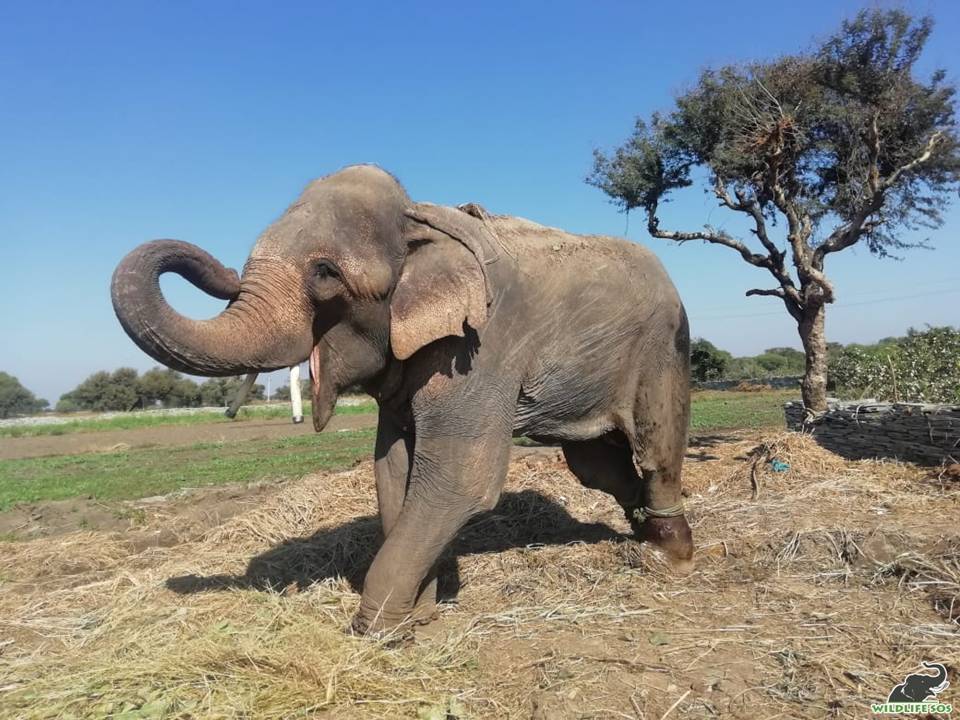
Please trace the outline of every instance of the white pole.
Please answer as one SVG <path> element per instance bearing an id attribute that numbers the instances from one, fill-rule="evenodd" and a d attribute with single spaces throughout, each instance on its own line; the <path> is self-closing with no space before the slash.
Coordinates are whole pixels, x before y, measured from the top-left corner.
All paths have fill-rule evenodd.
<path id="1" fill-rule="evenodd" d="M 290 377 L 289 384 L 292 409 L 292 420 L 294 424 L 304 423 L 300 382 L 300 364 L 290 367 Z"/>

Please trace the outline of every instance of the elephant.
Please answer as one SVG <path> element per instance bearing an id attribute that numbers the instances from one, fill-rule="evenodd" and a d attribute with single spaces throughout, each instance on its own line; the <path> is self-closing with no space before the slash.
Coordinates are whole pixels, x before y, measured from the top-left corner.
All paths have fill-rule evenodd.
<path id="1" fill-rule="evenodd" d="M 680 573 L 693 569 L 693 538 L 681 501 L 681 472 L 689 418 L 689 330 L 685 309 L 661 262 L 646 247 L 622 239 L 576 235 L 517 217 L 493 215 L 475 203 L 452 207 L 412 201 L 396 177 L 374 165 L 355 165 L 311 182 L 296 201 L 258 237 L 240 276 L 197 246 L 176 240 L 154 240 L 138 246 L 119 263 L 112 278 L 112 304 L 123 329 L 144 352 L 171 368 L 198 375 L 230 376 L 289 367 L 309 359 L 315 430 L 320 431 L 331 417 L 340 390 L 358 384 L 378 402 L 374 471 L 383 540 L 364 579 L 360 602 L 350 628 L 356 633 L 379 633 L 428 622 L 436 617 L 437 563 L 442 552 L 468 520 L 496 505 L 506 478 L 513 436 L 560 444 L 570 470 L 586 486 L 610 493 L 625 511 L 636 539 L 654 544 Z M 199 289 L 229 304 L 213 319 L 193 320 L 178 313 L 164 300 L 157 277 L 175 271 Z"/>
<path id="2" fill-rule="evenodd" d="M 929 675 L 922 673 L 909 674 L 904 680 L 893 688 L 888 697 L 887 703 L 908 703 L 913 702 L 918 703 L 923 702 L 931 695 L 936 695 L 942 692 L 949 684 L 946 667 L 939 663 L 929 663 L 925 662 L 921 663 L 925 668 L 935 670 L 935 675 Z"/>

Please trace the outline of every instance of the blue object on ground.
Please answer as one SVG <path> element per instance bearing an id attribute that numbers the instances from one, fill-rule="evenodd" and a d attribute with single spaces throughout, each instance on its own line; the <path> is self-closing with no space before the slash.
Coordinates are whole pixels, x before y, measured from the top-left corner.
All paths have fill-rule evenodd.
<path id="1" fill-rule="evenodd" d="M 790 467 L 789 463 L 777 459 L 773 459 L 769 461 L 769 463 L 773 471 L 776 472 L 786 472 Z"/>

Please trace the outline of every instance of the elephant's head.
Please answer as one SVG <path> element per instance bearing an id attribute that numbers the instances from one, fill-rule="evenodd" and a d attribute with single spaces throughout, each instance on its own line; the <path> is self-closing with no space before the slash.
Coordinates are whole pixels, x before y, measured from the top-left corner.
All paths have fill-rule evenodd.
<path id="1" fill-rule="evenodd" d="M 909 675 L 900 683 L 893 688 L 888 697 L 888 702 L 922 702 L 931 695 L 939 694 L 949 685 L 946 667 L 940 663 L 929 663 L 923 660 L 922 664 L 925 668 L 935 670 L 935 675 L 928 675 L 924 673 L 914 673 Z"/>
<path id="2" fill-rule="evenodd" d="M 397 179 L 375 166 L 353 166 L 311 183 L 293 205 L 259 237 L 240 276 L 197 247 L 180 241 L 158 240 L 140 245 L 122 260 L 112 278 L 113 307 L 125 331 L 148 355 L 173 368 L 197 375 L 222 376 L 279 369 L 310 359 L 314 386 L 314 423 L 320 428 L 329 418 L 340 388 L 378 378 L 392 358 L 404 361 L 424 346 L 447 335 L 463 335 L 465 323 L 477 329 L 485 322 L 488 297 L 483 259 L 482 223 L 459 211 L 427 205 L 413 205 Z M 163 272 L 176 272 L 209 294 L 230 302 L 218 316 L 208 320 L 193 320 L 176 313 L 163 298 L 158 279 Z"/>
<path id="3" fill-rule="evenodd" d="M 945 666 L 940 663 L 929 663 L 923 660 L 922 664 L 925 668 L 934 670 L 935 674 L 931 676 L 923 674 L 914 675 L 913 677 L 922 678 L 922 680 L 918 681 L 918 685 L 925 690 L 927 695 L 941 692 L 947 685 L 947 671 Z"/>

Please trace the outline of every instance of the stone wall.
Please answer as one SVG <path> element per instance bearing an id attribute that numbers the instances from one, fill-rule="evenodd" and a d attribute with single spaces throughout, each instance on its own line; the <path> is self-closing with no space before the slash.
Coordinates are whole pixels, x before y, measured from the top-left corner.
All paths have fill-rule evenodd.
<path id="1" fill-rule="evenodd" d="M 804 410 L 801 402 L 791 402 L 784 407 L 788 429 L 810 431 L 821 445 L 847 458 L 895 458 L 927 464 L 938 464 L 943 461 L 960 463 L 960 405 L 941 405 L 894 403 L 877 403 L 871 400 L 849 402 L 831 401 L 828 411 L 814 420 L 811 425 L 803 426 Z"/>

